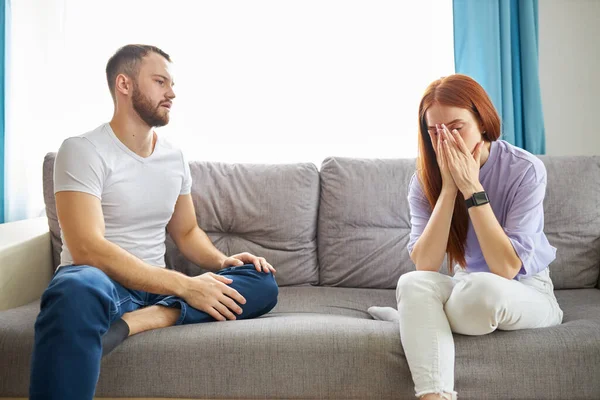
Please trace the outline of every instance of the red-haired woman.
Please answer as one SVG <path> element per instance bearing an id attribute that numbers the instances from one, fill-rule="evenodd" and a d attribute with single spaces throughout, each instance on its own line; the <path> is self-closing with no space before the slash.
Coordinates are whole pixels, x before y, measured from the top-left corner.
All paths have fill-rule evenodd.
<path id="1" fill-rule="evenodd" d="M 412 226 L 408 250 L 417 270 L 406 274 L 399 279 L 396 292 L 398 309 L 372 307 L 368 310 L 376 319 L 399 320 L 402 345 L 412 374 L 417 397 L 424 399 L 454 399 L 454 345 L 452 332 L 467 335 L 483 335 L 497 330 L 513 330 L 553 326 L 561 323 L 563 315 L 554 295 L 548 267 L 555 258 L 556 249 L 550 245 L 543 231 L 544 223 L 543 203 L 546 187 L 546 171 L 543 163 L 531 154 L 499 139 L 501 133 L 499 117 L 484 89 L 474 80 L 464 75 L 457 74 L 434 81 L 427 89 L 419 105 L 419 154 L 416 173 L 411 180 L 408 194 Z M 447 254 L 451 277 L 438 272 Z"/>

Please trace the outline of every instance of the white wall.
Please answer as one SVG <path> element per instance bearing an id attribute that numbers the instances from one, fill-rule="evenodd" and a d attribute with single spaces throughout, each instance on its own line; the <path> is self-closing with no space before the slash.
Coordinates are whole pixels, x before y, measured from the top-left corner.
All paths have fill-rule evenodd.
<path id="1" fill-rule="evenodd" d="M 547 155 L 600 155 L 600 62 L 600 0 L 539 0 L 539 40 L 540 80 L 546 133 Z"/>

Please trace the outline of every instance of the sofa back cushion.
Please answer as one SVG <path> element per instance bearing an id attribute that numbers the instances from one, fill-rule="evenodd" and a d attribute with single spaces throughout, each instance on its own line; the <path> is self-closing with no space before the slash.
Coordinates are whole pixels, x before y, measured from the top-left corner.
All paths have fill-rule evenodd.
<path id="1" fill-rule="evenodd" d="M 310 163 L 279 165 L 230 164 L 206 162 L 189 162 L 193 181 L 192 194 L 198 224 L 209 236 L 217 248 L 229 256 L 246 251 L 266 258 L 277 270 L 276 279 L 279 285 L 316 284 L 318 280 L 316 229 L 319 189 L 319 175 L 316 167 Z M 57 219 L 52 179 L 55 154 L 50 152 L 44 160 L 44 194 L 52 241 L 55 267 L 59 264 L 61 247 L 60 230 Z M 201 268 L 186 260 L 168 236 L 165 260 L 168 267 L 192 276 L 205 272 Z"/>
<path id="2" fill-rule="evenodd" d="M 551 276 L 556 289 L 591 288 L 597 286 L 600 269 L 600 156 L 572 156 L 568 157 L 548 156 L 539 156 L 546 166 L 548 184 L 544 203 L 545 219 L 545 232 L 550 243 L 557 248 L 556 260 L 550 265 Z"/>
<path id="3" fill-rule="evenodd" d="M 398 279 L 401 275 L 414 269 L 406 248 L 409 239 L 410 223 L 407 189 L 411 177 L 415 169 L 415 159 L 398 159 L 388 160 L 340 158 L 326 158 L 321 167 L 321 189 L 318 230 L 318 242 L 321 285 L 363 288 L 395 288 Z"/>
<path id="4" fill-rule="evenodd" d="M 56 205 L 54 194 L 53 176 L 56 153 L 52 152 L 47 154 L 44 159 L 43 166 L 43 192 L 45 204 L 45 210 L 48 220 L 51 239 L 53 260 L 53 273 L 60 263 L 61 257 L 62 242 L 60 232 L 60 228 L 57 216 Z"/>
<path id="5" fill-rule="evenodd" d="M 321 170 L 321 189 L 318 234 L 320 273 L 320 283 L 324 285 L 369 288 L 395 288 L 399 275 L 415 269 L 406 249 L 410 230 L 409 206 L 407 200 L 409 179 L 415 171 L 415 159 L 374 160 L 339 158 L 329 158 L 324 161 Z M 598 283 L 600 268 L 600 157 L 563 157 L 541 156 L 541 160 L 545 163 L 548 175 L 548 183 L 545 201 L 545 231 L 550 243 L 557 248 L 557 259 L 549 266 L 556 289 L 595 287 Z"/>

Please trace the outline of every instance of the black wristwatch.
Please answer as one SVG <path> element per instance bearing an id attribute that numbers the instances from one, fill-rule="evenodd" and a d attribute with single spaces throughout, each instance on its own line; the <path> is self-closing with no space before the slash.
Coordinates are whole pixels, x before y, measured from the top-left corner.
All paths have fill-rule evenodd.
<path id="1" fill-rule="evenodd" d="M 473 196 L 468 199 L 465 200 L 466 205 L 467 209 L 474 206 L 480 206 L 489 203 L 489 199 L 486 192 L 482 191 L 483 192 L 477 192 L 473 194 Z"/>

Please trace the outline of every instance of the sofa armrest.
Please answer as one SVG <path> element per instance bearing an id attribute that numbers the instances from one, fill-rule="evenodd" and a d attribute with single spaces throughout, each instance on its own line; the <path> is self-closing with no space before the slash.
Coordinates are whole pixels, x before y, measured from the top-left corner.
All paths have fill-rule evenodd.
<path id="1" fill-rule="evenodd" d="M 5 310 L 23 305 L 39 298 L 47 286 L 52 276 L 52 256 L 50 235 L 46 216 L 22 221 L 0 224 L 0 310 Z"/>

